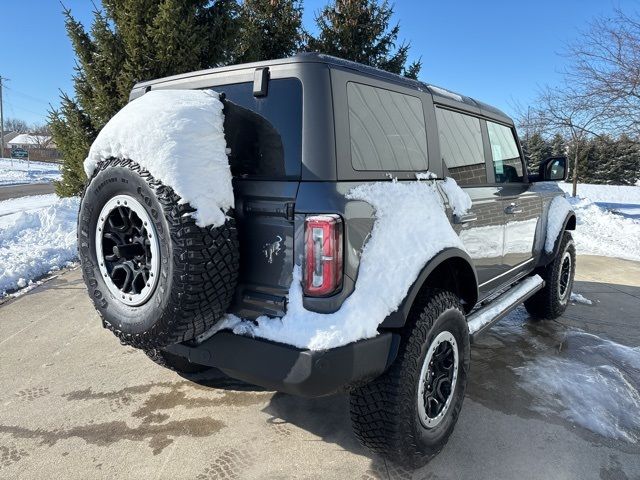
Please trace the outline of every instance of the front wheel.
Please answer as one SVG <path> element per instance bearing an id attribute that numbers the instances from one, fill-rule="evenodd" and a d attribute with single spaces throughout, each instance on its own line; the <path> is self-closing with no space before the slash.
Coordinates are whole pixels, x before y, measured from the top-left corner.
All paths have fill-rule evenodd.
<path id="1" fill-rule="evenodd" d="M 552 262 L 542 269 L 539 273 L 545 281 L 545 287 L 539 291 L 525 302 L 525 308 L 535 318 L 554 319 L 562 315 L 568 306 L 573 285 L 576 265 L 576 255 L 575 244 L 570 232 L 564 231 L 558 254 Z"/>
<path id="2" fill-rule="evenodd" d="M 402 339 L 397 359 L 388 371 L 373 381 L 352 391 L 350 397 L 350 407 L 352 423 L 356 435 L 361 443 L 373 451 L 394 461 L 412 466 L 420 466 L 427 462 L 443 448 L 454 428 L 462 406 L 470 361 L 470 348 L 468 328 L 460 300 L 452 293 L 434 289 L 427 292 L 423 303 L 424 307 L 412 313 L 402 333 Z"/>

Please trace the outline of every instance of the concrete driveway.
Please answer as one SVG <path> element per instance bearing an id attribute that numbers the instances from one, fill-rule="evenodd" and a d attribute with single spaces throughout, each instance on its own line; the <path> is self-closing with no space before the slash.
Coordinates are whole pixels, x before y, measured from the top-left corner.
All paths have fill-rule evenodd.
<path id="1" fill-rule="evenodd" d="M 0 478 L 169 478 L 228 479 L 239 478 L 438 479 L 442 478 L 611 479 L 640 478 L 640 364 L 640 333 L 640 264 L 605 258 L 580 256 L 578 280 L 574 289 L 592 301 L 593 305 L 573 304 L 560 321 L 533 323 L 520 308 L 496 326 L 473 348 L 471 381 L 458 425 L 444 451 L 426 467 L 412 472 L 372 456 L 357 443 L 350 430 L 346 395 L 307 400 L 267 391 L 212 373 L 183 378 L 152 363 L 140 351 L 122 346 L 101 325 L 89 301 L 78 270 L 68 272 L 25 295 L 0 305 Z"/>

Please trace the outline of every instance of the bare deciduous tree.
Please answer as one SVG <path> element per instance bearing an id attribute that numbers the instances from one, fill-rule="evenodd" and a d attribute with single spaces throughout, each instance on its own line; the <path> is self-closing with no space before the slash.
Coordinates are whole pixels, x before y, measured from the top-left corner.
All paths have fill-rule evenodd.
<path id="1" fill-rule="evenodd" d="M 28 132 L 29 129 L 27 124 L 24 120 L 13 118 L 7 118 L 4 123 L 4 128 L 5 132 L 14 132 L 19 134 Z"/>
<path id="2" fill-rule="evenodd" d="M 548 87 L 540 91 L 535 103 L 536 106 L 518 114 L 517 123 L 525 128 L 529 128 L 541 133 L 551 134 L 560 133 L 574 145 L 574 154 L 572 171 L 573 191 L 573 197 L 577 194 L 578 162 L 581 154 L 580 147 L 589 136 L 597 136 L 603 125 L 607 124 L 609 117 L 609 109 L 607 104 L 592 105 L 582 91 L 574 89 L 570 85 L 563 88 L 552 88 Z"/>
<path id="3" fill-rule="evenodd" d="M 567 72 L 567 80 L 576 86 L 587 102 L 595 108 L 608 107 L 608 128 L 624 134 L 640 135 L 640 17 L 636 14 L 629 14 L 617 9 L 612 17 L 605 17 L 594 20 L 578 41 L 569 48 L 568 56 L 574 60 Z"/>

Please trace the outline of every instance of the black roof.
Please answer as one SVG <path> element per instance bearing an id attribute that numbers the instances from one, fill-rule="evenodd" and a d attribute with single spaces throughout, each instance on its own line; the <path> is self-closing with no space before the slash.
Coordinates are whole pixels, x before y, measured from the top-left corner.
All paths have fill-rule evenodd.
<path id="1" fill-rule="evenodd" d="M 323 63 L 333 67 L 351 70 L 369 76 L 392 82 L 396 84 L 423 91 L 429 91 L 434 97 L 435 101 L 451 105 L 459 104 L 460 106 L 480 110 L 484 113 L 492 114 L 505 120 L 510 121 L 509 117 L 502 111 L 492 106 L 464 95 L 442 88 L 363 64 L 316 52 L 301 52 L 291 57 L 279 59 L 226 66 L 203 70 L 137 83 L 134 88 L 144 87 L 157 84 L 162 82 L 194 77 L 216 73 L 220 73 L 249 68 L 256 68 L 277 65 L 297 63 Z"/>

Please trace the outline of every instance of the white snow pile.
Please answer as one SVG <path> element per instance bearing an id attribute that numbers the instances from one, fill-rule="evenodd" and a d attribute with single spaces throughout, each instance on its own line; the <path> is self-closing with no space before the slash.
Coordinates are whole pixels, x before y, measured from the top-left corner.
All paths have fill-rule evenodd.
<path id="1" fill-rule="evenodd" d="M 60 169 L 59 164 L 33 161 L 28 161 L 20 159 L 0 158 L 0 186 L 23 184 L 44 183 L 50 183 L 61 178 Z"/>
<path id="2" fill-rule="evenodd" d="M 601 435 L 636 443 L 640 441 L 640 360 L 640 347 L 628 347 L 582 331 L 568 331 L 563 343 L 563 350 L 559 355 L 549 356 L 541 355 L 514 370 L 521 377 L 521 386 L 537 400 L 534 409 L 544 414 L 560 416 Z"/>
<path id="3" fill-rule="evenodd" d="M 78 198 L 60 199 L 53 194 L 33 197 L 26 197 L 0 202 L 0 298 L 10 291 L 28 286 L 37 278 L 69 265 L 77 257 L 76 225 L 79 202 Z"/>
<path id="4" fill-rule="evenodd" d="M 587 199 L 569 198 L 577 217 L 576 229 L 572 234 L 576 242 L 577 252 L 581 254 L 591 254 L 640 261 L 640 218 L 633 218 L 610 211 L 595 204 Z"/>
<path id="5" fill-rule="evenodd" d="M 377 326 L 399 306 L 424 265 L 439 252 L 448 247 L 465 248 L 451 227 L 437 185 L 453 193 L 449 199 L 453 210 L 462 214 L 470 204 L 470 199 L 452 180 L 432 182 L 387 182 L 362 185 L 350 191 L 346 198 L 368 202 L 374 207 L 376 219 L 370 237 L 363 250 L 355 290 L 336 313 L 324 314 L 309 311 L 304 308 L 300 266 L 295 266 L 286 315 L 279 320 L 264 316 L 257 319 L 257 325 L 231 315 L 215 327 L 215 331 L 231 328 L 235 333 L 254 336 L 313 350 L 320 350 L 338 347 L 362 339 L 377 336 Z M 392 253 L 402 252 L 401 256 Z"/>
<path id="6" fill-rule="evenodd" d="M 640 189 L 636 186 L 603 185 L 578 183 L 577 188 L 577 195 L 583 198 L 587 198 L 593 202 L 601 203 L 635 204 L 640 206 Z M 557 185 L 568 194 L 572 195 L 572 183 L 558 182 Z"/>
<path id="7" fill-rule="evenodd" d="M 585 297 L 581 294 L 573 292 L 571 292 L 570 299 L 571 302 L 587 305 L 592 305 L 593 303 L 591 300 Z"/>
<path id="8" fill-rule="evenodd" d="M 553 252 L 555 244 L 564 226 L 564 221 L 573 209 L 570 203 L 562 196 L 557 196 L 552 201 L 549 207 L 548 216 L 547 230 L 545 242 L 545 251 L 549 253 Z"/>
<path id="9" fill-rule="evenodd" d="M 172 187 L 183 203 L 188 203 L 197 210 L 193 214 L 199 226 L 221 226 L 226 220 L 225 214 L 234 204 L 231 173 L 226 153 L 226 144 L 223 128 L 223 106 L 216 92 L 204 90 L 158 90 L 149 92 L 128 104 L 114 116 L 100 132 L 92 146 L 83 167 L 89 177 L 100 161 L 113 157 L 130 159 L 138 163 L 164 184 Z"/>

